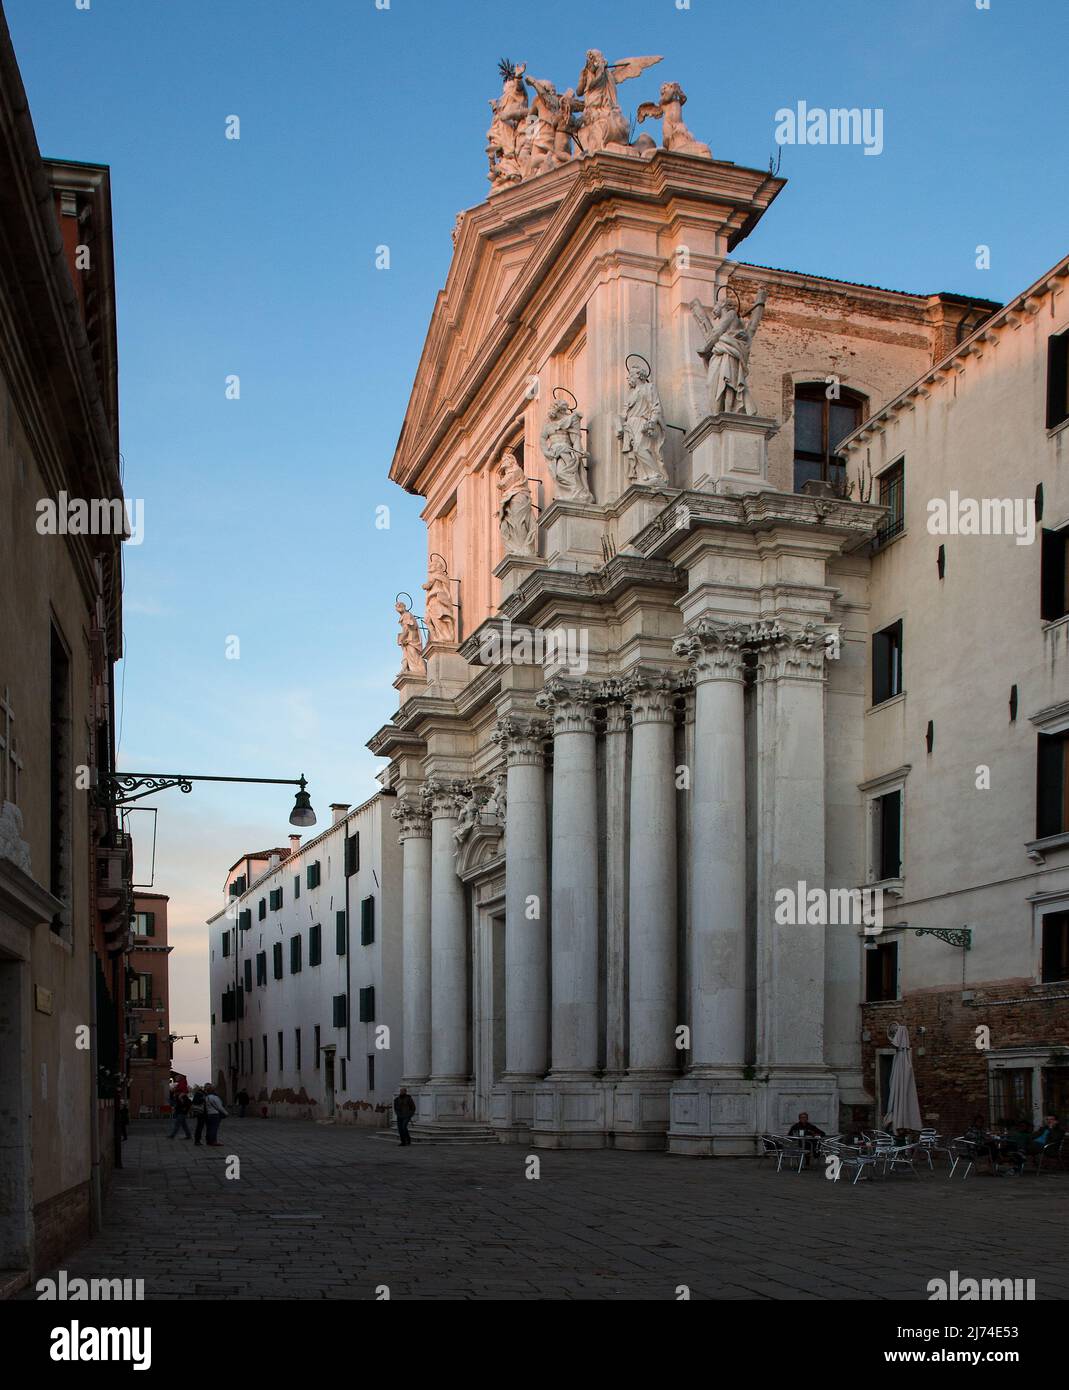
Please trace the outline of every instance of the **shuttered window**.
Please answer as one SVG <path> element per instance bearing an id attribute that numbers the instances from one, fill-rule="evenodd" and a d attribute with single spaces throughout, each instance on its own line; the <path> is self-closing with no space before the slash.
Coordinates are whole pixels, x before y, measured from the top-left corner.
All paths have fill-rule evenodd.
<path id="1" fill-rule="evenodd" d="M 258 902 L 258 920 L 265 920 L 267 909 L 267 902 L 265 898 L 261 898 Z"/>
<path id="2" fill-rule="evenodd" d="M 374 942 L 375 936 L 375 900 L 372 895 L 362 900 L 361 905 L 361 944 L 366 946 Z"/>
<path id="3" fill-rule="evenodd" d="M 333 997 L 333 1025 L 337 1028 L 345 1027 L 347 1020 L 347 1001 L 345 993 Z"/>
<path id="4" fill-rule="evenodd" d="M 251 909 L 242 909 L 238 915 L 238 925 L 240 930 L 251 930 L 252 924 L 252 913 Z"/>
<path id="5" fill-rule="evenodd" d="M 307 866 L 307 885 L 309 889 L 315 888 L 320 885 L 321 877 L 321 866 L 319 861 L 315 861 Z"/>
<path id="6" fill-rule="evenodd" d="M 903 624 L 900 620 L 874 635 L 872 651 L 872 704 L 876 705 L 902 693 L 902 662 Z"/>
<path id="7" fill-rule="evenodd" d="M 246 992 L 251 992 L 252 988 L 252 960 L 247 958 L 244 962 L 244 987 Z"/>
<path id="8" fill-rule="evenodd" d="M 1041 533 L 1041 618 L 1046 621 L 1055 621 L 1069 613 L 1069 528 L 1062 530 L 1043 529 Z"/>
<path id="9" fill-rule="evenodd" d="M 258 986 L 265 986 L 267 982 L 267 959 L 266 952 L 262 951 L 256 955 L 256 981 Z"/>
<path id="10" fill-rule="evenodd" d="M 281 942 L 273 944 L 273 974 L 275 979 L 283 979 L 283 947 Z"/>
<path id="11" fill-rule="evenodd" d="M 345 876 L 349 877 L 358 872 L 360 859 L 359 848 L 359 831 L 345 838 L 344 865 Z"/>
<path id="12" fill-rule="evenodd" d="M 336 915 L 336 955 L 343 955 L 346 953 L 347 943 L 347 926 L 346 913 L 343 911 L 338 911 Z"/>
<path id="13" fill-rule="evenodd" d="M 300 897 L 301 885 L 300 874 L 294 876 L 293 883 L 293 895 L 295 900 Z"/>
<path id="14" fill-rule="evenodd" d="M 375 1018 L 375 990 L 372 985 L 359 991 L 359 1021 L 363 1023 L 373 1022 Z"/>
<path id="15" fill-rule="evenodd" d="M 290 970 L 291 974 L 300 972 L 302 968 L 302 940 L 299 934 L 290 938 Z"/>
<path id="16" fill-rule="evenodd" d="M 308 962 L 310 967 L 319 966 L 322 959 L 322 936 L 320 924 L 315 924 L 309 930 L 309 943 Z"/>
<path id="17" fill-rule="evenodd" d="M 1069 331 L 1054 335 L 1048 339 L 1047 428 L 1054 428 L 1069 418 Z"/>
<path id="18" fill-rule="evenodd" d="M 275 911 L 280 910 L 283 905 L 283 890 L 280 886 L 279 888 L 270 890 L 270 910 Z"/>
<path id="19" fill-rule="evenodd" d="M 1040 734 L 1038 740 L 1037 785 L 1037 820 L 1036 833 L 1038 838 L 1056 835 L 1069 831 L 1069 732 L 1050 735 Z"/>

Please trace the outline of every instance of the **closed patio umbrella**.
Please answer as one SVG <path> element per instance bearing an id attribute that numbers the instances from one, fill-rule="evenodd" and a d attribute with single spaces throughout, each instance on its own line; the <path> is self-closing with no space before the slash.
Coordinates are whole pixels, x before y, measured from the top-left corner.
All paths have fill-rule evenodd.
<path id="1" fill-rule="evenodd" d="M 921 1130 L 922 1124 L 912 1062 L 911 1048 L 908 1030 L 904 1025 L 897 1024 L 887 1031 L 889 1038 L 895 1049 L 895 1055 L 891 1071 L 888 1100 L 888 1110 L 884 1117 L 884 1124 L 895 1130 Z"/>

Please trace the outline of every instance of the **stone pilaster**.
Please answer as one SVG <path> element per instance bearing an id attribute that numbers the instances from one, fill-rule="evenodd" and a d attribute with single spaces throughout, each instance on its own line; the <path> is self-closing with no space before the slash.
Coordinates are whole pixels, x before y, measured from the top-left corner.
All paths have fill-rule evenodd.
<path id="1" fill-rule="evenodd" d="M 431 1072 L 431 822 L 426 800 L 400 800 L 391 814 L 398 824 L 402 855 L 402 916 L 403 1074 L 407 1085 L 413 1086 L 426 1081 Z"/>
<path id="2" fill-rule="evenodd" d="M 607 699 L 605 746 L 605 947 L 606 1027 L 605 1050 L 605 1079 L 619 1079 L 625 1075 L 627 1064 L 628 1015 L 628 880 L 629 806 L 627 772 L 627 746 L 629 719 L 622 681 L 607 681 L 604 688 Z"/>
<path id="3" fill-rule="evenodd" d="M 469 979 L 464 885 L 456 874 L 454 833 L 459 815 L 459 804 L 467 787 L 461 782 L 431 777 L 426 783 L 431 819 L 431 1084 L 447 1087 L 467 1086 L 469 1075 Z"/>

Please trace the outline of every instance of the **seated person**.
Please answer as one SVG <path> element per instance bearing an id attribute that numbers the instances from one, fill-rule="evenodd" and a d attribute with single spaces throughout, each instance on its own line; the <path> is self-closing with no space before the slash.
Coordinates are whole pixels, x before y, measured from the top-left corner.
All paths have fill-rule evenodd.
<path id="1" fill-rule="evenodd" d="M 977 1145 L 983 1145 L 987 1143 L 988 1135 L 982 1114 L 975 1114 L 969 1126 L 960 1138 Z"/>
<path id="2" fill-rule="evenodd" d="M 991 1156 L 997 1176 L 1000 1163 L 1011 1165 L 1018 1176 L 1024 1167 L 1024 1149 L 1029 1137 L 1027 1126 L 1023 1120 L 1017 1120 L 1010 1122 L 1002 1121 L 991 1137 L 991 1141 L 986 1150 Z"/>
<path id="3" fill-rule="evenodd" d="M 1036 1159 L 1047 1145 L 1051 1145 L 1056 1150 L 1065 1136 L 1057 1117 L 1053 1115 L 1047 1115 L 1042 1126 L 1029 1136 L 1026 1136 L 1025 1142 L 1022 1147 Z"/>
<path id="4" fill-rule="evenodd" d="M 788 1137 L 814 1138 L 825 1137 L 825 1132 L 811 1123 L 807 1112 L 801 1112 L 796 1123 L 788 1131 Z"/>

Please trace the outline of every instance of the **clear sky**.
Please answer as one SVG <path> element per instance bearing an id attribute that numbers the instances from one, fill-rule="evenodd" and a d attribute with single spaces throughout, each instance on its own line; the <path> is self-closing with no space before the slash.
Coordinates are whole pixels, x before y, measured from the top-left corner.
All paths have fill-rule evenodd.
<path id="1" fill-rule="evenodd" d="M 447 276 L 455 214 L 486 196 L 485 134 L 502 55 L 565 87 L 574 86 L 589 46 L 616 58 L 663 53 L 663 63 L 620 89 L 625 110 L 654 97 L 662 80 L 679 80 L 689 96 L 685 119 L 717 157 L 764 169 L 775 150 L 776 110 L 797 105 L 882 109 L 884 152 L 868 157 L 859 147 L 784 146 L 780 171 L 790 183 L 738 256 L 745 260 L 918 292 L 953 291 L 1001 300 L 1022 289 L 1068 250 L 1065 52 L 1069 17 L 1064 0 L 824 0 L 540 0 L 536 6 L 486 0 L 276 0 L 89 0 L 3 0 L 43 154 L 111 165 L 116 236 L 122 443 L 127 496 L 145 500 L 145 543 L 126 549 L 121 768 L 307 778 L 322 829 L 332 800 L 358 804 L 377 789 L 365 741 L 396 709 L 395 593 L 417 593 L 426 571 L 419 504 L 386 480 L 434 298 Z M 172 1030 L 201 1037 L 178 1048 L 177 1065 L 197 1080 L 208 1075 L 206 917 L 219 908 L 224 871 L 245 850 L 287 843 L 288 789 L 208 786 L 158 797 L 155 889 L 172 895 Z M 375 529 L 375 508 L 391 507 L 391 529 Z M 224 398 L 228 375 L 240 376 L 240 401 Z M 991 269 L 975 268 L 977 245 L 990 246 Z M 377 246 L 390 247 L 390 270 L 375 269 Z M 230 115 L 240 117 L 240 141 L 224 138 Z M 147 875 L 147 833 L 139 845 L 139 878 Z M 226 659 L 228 637 L 240 638 L 240 660 Z"/>

